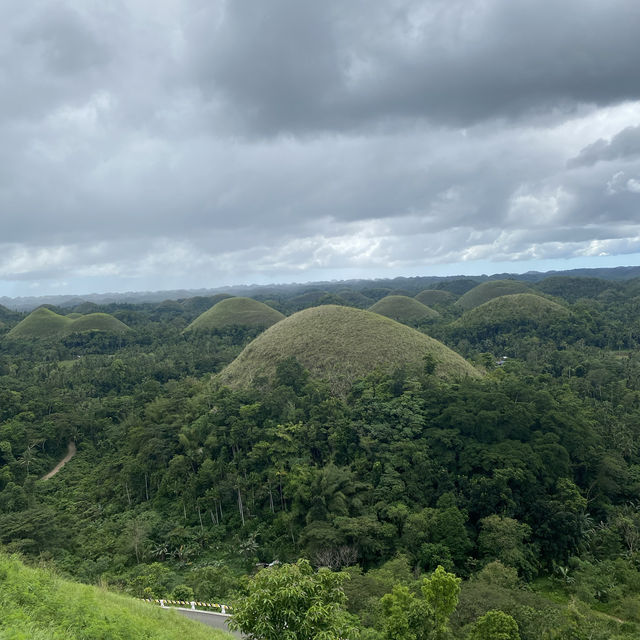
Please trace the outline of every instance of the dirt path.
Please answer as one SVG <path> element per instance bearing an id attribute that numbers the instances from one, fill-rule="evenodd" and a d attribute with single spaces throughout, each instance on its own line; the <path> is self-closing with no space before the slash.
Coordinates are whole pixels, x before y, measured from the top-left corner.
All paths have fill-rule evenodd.
<path id="1" fill-rule="evenodd" d="M 72 441 L 68 443 L 68 451 L 65 457 L 49 472 L 40 479 L 43 480 L 47 480 L 51 478 L 57 474 L 62 468 L 65 464 L 71 460 L 76 453 L 76 444 Z"/>

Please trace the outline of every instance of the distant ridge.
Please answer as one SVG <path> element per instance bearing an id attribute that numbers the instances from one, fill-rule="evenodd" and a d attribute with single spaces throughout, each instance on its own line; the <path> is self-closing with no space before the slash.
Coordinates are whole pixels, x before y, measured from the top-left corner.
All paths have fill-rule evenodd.
<path id="1" fill-rule="evenodd" d="M 296 358 L 315 378 L 327 380 L 335 393 L 345 393 L 354 381 L 377 368 L 387 371 L 403 366 L 410 370 L 423 370 L 427 355 L 433 359 L 436 375 L 444 378 L 479 377 L 477 370 L 459 355 L 441 343 L 411 328 L 378 314 L 349 307 L 326 305 L 301 311 L 272 326 L 247 346 L 235 360 L 218 377 L 222 383 L 237 387 L 249 386 L 261 380 L 272 381 L 279 362 L 290 357 Z"/>
<path id="2" fill-rule="evenodd" d="M 504 273 L 489 275 L 467 276 L 463 274 L 448 276 L 424 276 L 370 279 L 362 279 L 262 285 L 248 284 L 209 288 L 127 292 L 92 293 L 79 296 L 69 295 L 56 295 L 9 297 L 0 297 L 0 304 L 10 309 L 22 311 L 29 311 L 43 304 L 53 304 L 57 306 L 75 306 L 82 301 L 92 302 L 96 304 L 123 303 L 157 303 L 167 299 L 179 300 L 199 296 L 209 296 L 221 293 L 233 295 L 252 297 L 268 291 L 270 295 L 279 292 L 289 295 L 301 294 L 312 286 L 332 292 L 348 287 L 357 290 L 385 287 L 391 290 L 400 289 L 417 293 L 425 289 L 444 288 L 438 285 L 462 279 L 471 279 L 479 283 L 490 280 L 505 279 L 515 279 L 523 282 L 536 283 L 548 277 L 557 275 L 564 276 L 598 278 L 608 280 L 622 281 L 640 277 L 640 266 L 624 266 L 609 268 L 554 270 L 545 272 L 531 271 L 524 273 Z"/>

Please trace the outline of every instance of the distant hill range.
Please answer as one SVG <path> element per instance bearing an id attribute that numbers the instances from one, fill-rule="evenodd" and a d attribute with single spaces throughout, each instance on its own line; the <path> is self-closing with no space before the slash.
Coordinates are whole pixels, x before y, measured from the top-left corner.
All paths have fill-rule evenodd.
<path id="1" fill-rule="evenodd" d="M 544 272 L 532 271 L 523 274 L 503 273 L 490 275 L 468 276 L 462 275 L 441 277 L 437 276 L 398 277 L 393 279 L 347 280 L 342 281 L 260 285 L 242 285 L 203 289 L 191 289 L 114 293 L 94 293 L 83 295 L 57 295 L 14 297 L 0 297 L 0 304 L 10 310 L 29 311 L 46 304 L 69 309 L 88 302 L 100 305 L 116 303 L 126 304 L 157 303 L 167 300 L 184 300 L 199 296 L 204 297 L 219 294 L 250 297 L 262 300 L 278 301 L 279 297 L 305 296 L 305 300 L 319 294 L 324 296 L 337 294 L 345 298 L 344 288 L 349 289 L 348 295 L 353 296 L 354 291 L 359 292 L 371 300 L 370 304 L 391 293 L 414 296 L 426 289 L 438 289 L 448 291 L 461 296 L 476 285 L 491 280 L 516 280 L 533 284 L 552 276 L 580 278 L 593 278 L 618 282 L 640 277 L 640 266 L 626 266 L 628 267 L 558 270 Z M 372 296 L 375 292 L 380 294 Z"/>

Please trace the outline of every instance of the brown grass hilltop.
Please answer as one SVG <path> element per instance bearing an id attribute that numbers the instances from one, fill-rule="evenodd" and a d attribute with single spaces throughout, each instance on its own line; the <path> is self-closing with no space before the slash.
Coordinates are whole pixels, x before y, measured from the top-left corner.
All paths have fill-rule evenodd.
<path id="1" fill-rule="evenodd" d="M 249 344 L 242 352 L 219 376 L 222 383 L 237 387 L 249 386 L 260 378 L 273 379 L 277 364 L 284 359 L 293 356 L 317 379 L 327 379 L 335 393 L 345 393 L 353 382 L 377 368 L 389 371 L 401 366 L 416 370 L 423 368 L 425 356 L 431 355 L 436 363 L 435 375 L 450 379 L 481 375 L 467 361 L 441 343 L 411 328 L 378 314 L 353 308 L 329 305 L 302 310 L 274 325 Z"/>

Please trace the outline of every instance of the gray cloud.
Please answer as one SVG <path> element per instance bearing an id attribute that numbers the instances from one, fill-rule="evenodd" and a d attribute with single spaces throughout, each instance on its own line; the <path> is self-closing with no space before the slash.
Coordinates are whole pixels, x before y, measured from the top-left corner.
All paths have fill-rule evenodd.
<path id="1" fill-rule="evenodd" d="M 598 162 L 640 157 L 640 126 L 632 126 L 624 129 L 614 136 L 611 140 L 599 139 L 595 142 L 583 148 L 577 156 L 569 161 L 568 166 L 573 167 L 590 166 Z"/>
<path id="2" fill-rule="evenodd" d="M 498 0 L 480 3 L 459 0 L 405 1 L 373 4 L 361 0 L 345 4 L 334 0 L 307 6 L 293 0 L 279 0 L 257 6 L 247 0 L 240 0 L 202 13 L 188 28 L 196 82 L 208 95 L 228 101 L 240 122 L 261 132 L 298 132 L 351 128 L 398 118 L 415 118 L 464 125 L 484 120 L 571 110 L 581 103 L 603 105 L 639 97 L 636 62 L 640 51 L 640 10 L 632 0 L 619 0 L 606 4 L 576 0 L 511 2 Z"/>
<path id="3" fill-rule="evenodd" d="M 390 269 L 419 269 L 447 263 L 565 258 L 636 251 L 640 191 L 639 102 L 637 76 L 639 10 L 632 1 L 594 2 L 418 1 L 304 3 L 282 0 L 260 3 L 190 0 L 117 2 L 98 5 L 75 1 L 20 3 L 10 0 L 0 6 L 5 32 L 0 52 L 0 283 L 56 282 L 71 287 L 119 288 L 212 285 L 258 279 L 306 279 L 339 274 L 379 275 Z"/>

